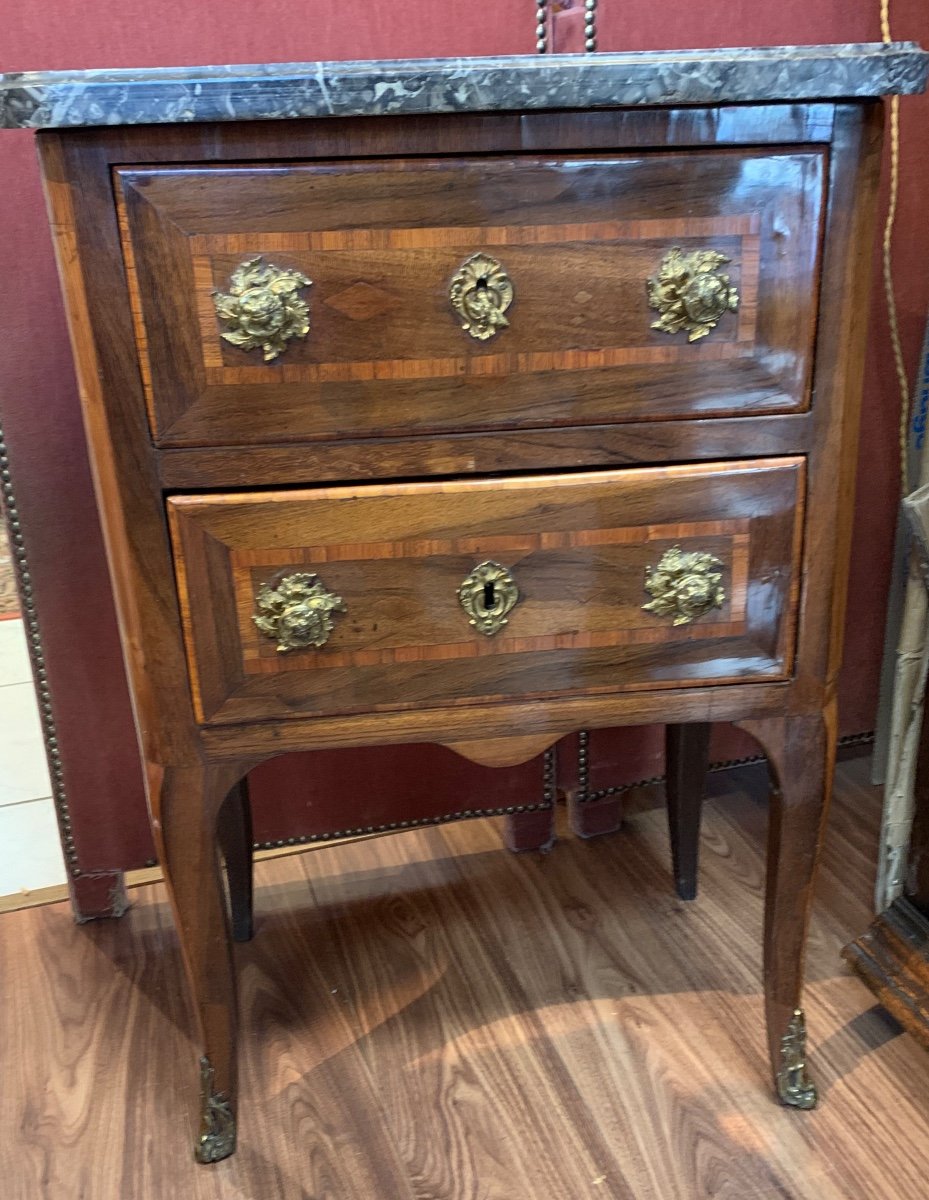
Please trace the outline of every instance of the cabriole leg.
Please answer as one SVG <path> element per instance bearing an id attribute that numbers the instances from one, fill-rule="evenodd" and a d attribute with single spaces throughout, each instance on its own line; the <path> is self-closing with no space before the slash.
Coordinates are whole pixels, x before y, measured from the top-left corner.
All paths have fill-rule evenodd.
<path id="1" fill-rule="evenodd" d="M 153 824 L 165 881 L 173 910 L 195 1014 L 199 1047 L 201 1100 L 195 1154 L 199 1162 L 210 1163 L 225 1158 L 235 1150 L 236 1060 L 236 989 L 229 924 L 219 856 L 218 827 L 220 808 L 245 771 L 234 765 L 204 765 L 152 769 L 149 780 Z"/>
<path id="2" fill-rule="evenodd" d="M 781 1103 L 805 1110 L 816 1105 L 816 1089 L 806 1070 L 806 1027 L 801 1002 L 804 954 L 817 863 L 828 810 L 834 769 L 836 736 L 835 707 L 832 703 L 823 714 L 742 722 L 742 727 L 759 741 L 767 753 L 774 783 L 770 803 L 764 941 L 764 983 L 768 1044 L 775 1085 Z"/>

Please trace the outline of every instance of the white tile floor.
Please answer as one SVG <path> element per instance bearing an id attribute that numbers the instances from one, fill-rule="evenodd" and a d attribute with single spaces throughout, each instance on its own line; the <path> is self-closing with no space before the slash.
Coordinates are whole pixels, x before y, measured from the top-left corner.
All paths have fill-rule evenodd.
<path id="1" fill-rule="evenodd" d="M 41 731 L 22 621 L 18 619 L 0 619 L 0 897 L 65 883 L 66 876 L 58 835 Z"/>

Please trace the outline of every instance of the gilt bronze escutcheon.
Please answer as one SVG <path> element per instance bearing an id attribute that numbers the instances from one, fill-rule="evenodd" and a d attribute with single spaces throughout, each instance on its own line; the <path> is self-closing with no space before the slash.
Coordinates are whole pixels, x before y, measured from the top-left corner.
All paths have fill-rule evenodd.
<path id="1" fill-rule="evenodd" d="M 494 636 L 507 622 L 507 617 L 519 598 L 518 588 L 510 572 L 500 564 L 492 561 L 485 561 L 474 568 L 462 583 L 457 592 L 461 604 L 468 616 L 470 624 L 487 636 Z"/>
<path id="2" fill-rule="evenodd" d="M 449 300 L 461 320 L 463 329 L 477 340 L 488 340 L 510 324 L 504 314 L 511 304 L 514 296 L 513 286 L 500 260 L 478 252 L 465 260 L 452 278 L 449 288 Z"/>

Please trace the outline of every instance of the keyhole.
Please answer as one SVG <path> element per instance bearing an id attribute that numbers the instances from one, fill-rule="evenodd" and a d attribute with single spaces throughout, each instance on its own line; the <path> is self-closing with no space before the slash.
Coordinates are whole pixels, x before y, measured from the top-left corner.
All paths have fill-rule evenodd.
<path id="1" fill-rule="evenodd" d="M 488 278 L 485 274 L 477 278 L 476 285 L 477 290 L 486 290 L 488 286 Z"/>
<path id="2" fill-rule="evenodd" d="M 484 584 L 483 591 L 483 600 L 485 611 L 492 611 L 495 606 L 495 586 L 492 581 Z"/>

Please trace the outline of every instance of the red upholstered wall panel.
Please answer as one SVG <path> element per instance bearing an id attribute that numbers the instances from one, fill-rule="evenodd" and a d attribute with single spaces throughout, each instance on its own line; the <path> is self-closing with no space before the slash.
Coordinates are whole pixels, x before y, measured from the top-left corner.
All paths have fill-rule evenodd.
<path id="1" fill-rule="evenodd" d="M 16 296 L 16 304 L 0 305 L 0 408 L 39 611 L 77 860 L 83 872 L 141 865 L 153 855 L 103 550 L 95 512 L 63 314 L 31 134 L 15 132 L 0 137 L 0 277 Z M 381 3 L 359 0 L 319 3 L 302 10 L 280 0 L 150 4 L 135 0 L 51 0 L 46 6 L 26 5 L 5 11 L 0 70 L 333 59 L 529 52 L 533 43 L 533 15 L 525 0 L 495 0 L 494 5 Z M 307 797 L 296 793 L 290 816 L 278 802 L 261 804 L 262 791 L 271 800 L 272 783 L 287 782 L 299 793 L 296 763 L 274 765 L 254 782 L 257 836 L 266 841 L 300 833 Z M 472 771 L 458 775 L 447 768 L 432 788 L 454 811 L 476 787 Z M 345 772 L 339 755 L 325 755 L 314 769 L 314 787 L 335 801 Z M 537 763 L 512 778 L 502 795 L 524 794 L 539 799 L 541 767 Z M 384 763 L 384 779 L 410 772 L 408 750 Z"/>
<path id="2" fill-rule="evenodd" d="M 127 700 L 77 408 L 64 324 L 30 134 L 18 133 L 0 137 L 0 278 L 17 303 L 0 305 L 0 404 L 39 605 L 67 789 L 71 793 L 76 857 L 84 870 L 137 866 L 151 855 Z M 343 0 L 295 9 L 281 0 L 143 4 L 138 0 L 50 0 L 5 11 L 0 70 L 525 52 L 534 50 L 534 0 L 496 0 L 492 3 L 388 3 L 384 0 Z M 896 491 L 896 397 L 881 297 L 876 293 L 867 373 L 862 475 L 842 703 L 844 730 L 863 730 L 873 722 Z M 658 5 L 640 0 L 599 0 L 599 45 L 602 50 L 743 44 L 866 40 L 878 38 L 877 0 L 788 0 L 771 7 L 739 0 L 695 6 L 682 0 Z M 903 129 L 906 160 L 898 229 L 898 284 L 907 361 L 913 369 L 929 294 L 929 229 L 923 215 L 929 176 L 929 102 L 922 98 L 905 102 Z M 628 731 L 599 739 L 600 752 L 593 755 L 593 787 L 654 773 L 660 766 L 655 737 Z M 299 794 L 291 811 L 270 802 L 270 787 L 282 770 L 299 793 L 300 766 L 268 767 L 259 833 L 268 837 L 298 832 Z M 929 9 L 924 0 L 894 0 L 895 35 L 929 42 Z M 428 778 L 434 791 L 481 790 L 480 780 L 454 766 L 457 760 L 431 755 Z M 512 795 L 522 789 L 535 799 L 537 767 L 485 786 Z M 334 791 L 342 774 L 336 756 L 328 756 L 325 779 Z M 403 758 L 392 755 L 391 766 L 403 771 Z"/>
<path id="3" fill-rule="evenodd" d="M 874 729 L 888 586 L 899 491 L 898 442 L 899 392 L 895 375 L 881 275 L 878 244 L 873 246 L 874 276 L 864 386 L 859 475 L 846 628 L 844 664 L 840 681 L 840 733 L 851 734 Z M 879 0 L 822 0 L 814 5 L 792 0 L 779 5 L 761 5 L 744 0 L 696 6 L 678 0 L 660 5 L 603 2 L 599 8 L 600 48 L 640 50 L 676 47 L 846 42 L 880 40 Z M 929 95 L 909 97 L 901 104 L 902 175 L 895 238 L 895 283 L 904 354 L 912 381 L 929 307 L 929 222 L 925 217 L 929 192 Z M 626 729 L 593 734 L 590 743 L 590 786 L 593 791 L 621 782 L 649 778 L 663 771 L 663 739 L 659 730 Z M 929 4 L 924 0 L 892 0 L 892 33 L 897 40 L 911 39 L 929 47 Z M 715 732 L 712 753 L 716 760 L 740 757 L 756 751 L 749 738 L 723 726 Z M 885 160 L 883 218 L 888 174 Z"/>

